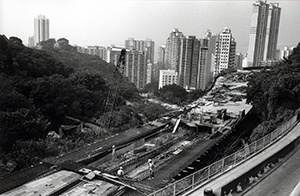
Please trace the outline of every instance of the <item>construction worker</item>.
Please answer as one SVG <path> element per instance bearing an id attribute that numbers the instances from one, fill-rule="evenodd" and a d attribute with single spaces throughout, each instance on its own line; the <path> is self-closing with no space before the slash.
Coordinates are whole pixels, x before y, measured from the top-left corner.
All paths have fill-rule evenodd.
<path id="1" fill-rule="evenodd" d="M 149 175 L 149 179 L 154 179 L 154 164 L 152 160 L 150 159 L 149 158 L 148 163 Z"/>
<path id="2" fill-rule="evenodd" d="M 121 166 L 117 172 L 117 174 L 119 177 L 123 177 L 124 173 L 123 168 Z"/>

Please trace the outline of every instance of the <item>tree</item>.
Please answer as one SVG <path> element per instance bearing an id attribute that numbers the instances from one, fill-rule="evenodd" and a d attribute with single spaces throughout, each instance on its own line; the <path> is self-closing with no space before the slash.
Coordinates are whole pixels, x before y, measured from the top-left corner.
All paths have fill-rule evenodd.
<path id="1" fill-rule="evenodd" d="M 76 51 L 76 48 L 70 45 L 69 44 L 69 40 L 65 38 L 59 38 L 56 43 L 56 46 L 60 49 L 67 51 L 74 52 L 72 51 Z"/>
<path id="2" fill-rule="evenodd" d="M 42 114 L 37 110 L 22 108 L 12 112 L 8 111 L 4 111 L 0 112 L 0 121 L 1 125 L 0 130 L 0 135 L 1 141 L 0 143 L 2 148 L 5 152 L 9 152 L 11 148 L 15 143 L 18 139 L 22 139 L 27 140 L 35 138 L 43 138 L 47 135 L 49 126 L 48 120 L 44 118 Z"/>
<path id="3" fill-rule="evenodd" d="M 160 94 L 160 98 L 161 97 L 165 100 L 171 103 L 178 104 L 179 104 L 186 100 L 187 93 L 185 89 L 182 87 L 175 84 L 171 84 L 173 85 L 169 85 L 165 86 L 159 90 Z"/>
<path id="4" fill-rule="evenodd" d="M 143 90 L 143 92 L 148 93 L 148 92 L 157 93 L 158 91 L 158 82 L 154 82 L 146 84 Z"/>
<path id="5" fill-rule="evenodd" d="M 38 43 L 42 50 L 53 50 L 54 48 L 55 43 L 56 43 L 55 39 L 47 39 L 49 40 L 42 41 Z"/>
<path id="6" fill-rule="evenodd" d="M 275 127 L 279 125 L 289 118 L 300 106 L 300 96 L 299 92 L 300 86 L 300 44 L 294 49 L 292 54 L 286 59 L 267 69 L 257 72 L 253 72 L 248 83 L 247 92 L 247 103 L 251 103 L 256 110 L 260 113 L 260 117 L 263 124 L 255 130 L 253 132 L 251 139 L 255 139 L 269 132 L 271 127 Z"/>

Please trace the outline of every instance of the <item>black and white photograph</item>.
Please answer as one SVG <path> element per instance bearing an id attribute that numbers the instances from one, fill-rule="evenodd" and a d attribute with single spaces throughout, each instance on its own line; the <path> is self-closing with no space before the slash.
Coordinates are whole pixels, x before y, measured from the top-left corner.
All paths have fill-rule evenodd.
<path id="1" fill-rule="evenodd" d="M 106 196 L 300 196 L 300 0 L 0 0 L 0 196 L 87 196 L 91 195 Z"/>

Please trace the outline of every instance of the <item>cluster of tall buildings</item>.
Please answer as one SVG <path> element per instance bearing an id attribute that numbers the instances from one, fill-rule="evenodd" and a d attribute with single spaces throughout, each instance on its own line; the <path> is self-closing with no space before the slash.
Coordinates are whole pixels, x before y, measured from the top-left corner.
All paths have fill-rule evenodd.
<path id="1" fill-rule="evenodd" d="M 226 27 L 221 33 L 213 36 L 209 29 L 203 38 L 198 39 L 196 36 L 186 36 L 176 28 L 171 32 L 166 42 L 166 45 L 159 47 L 157 67 L 158 65 L 160 72 L 159 88 L 166 85 L 168 85 L 175 80 L 161 80 L 161 78 L 173 78 L 175 74 L 177 78 L 175 83 L 184 88 L 189 90 L 198 89 L 204 90 L 213 77 L 219 74 L 223 70 L 235 67 L 235 60 L 236 42 L 232 35 L 231 30 Z"/>
<path id="2" fill-rule="evenodd" d="M 132 38 L 125 39 L 126 59 L 126 66 L 123 74 L 128 77 L 129 81 L 135 84 L 138 89 L 142 89 L 145 85 L 154 81 L 159 81 L 159 89 L 166 85 L 176 84 L 188 90 L 199 89 L 205 90 L 214 77 L 215 77 L 224 70 L 233 68 L 240 69 L 248 67 L 256 67 L 269 66 L 280 59 L 282 59 L 290 54 L 291 50 L 286 47 L 280 56 L 277 48 L 277 44 L 281 9 L 278 3 L 269 3 L 265 0 L 257 0 L 252 7 L 252 13 L 250 33 L 248 52 L 244 56 L 240 53 L 236 53 L 236 42 L 230 29 L 226 27 L 219 33 L 213 36 L 209 29 L 201 39 L 194 36 L 185 36 L 179 29 L 174 28 L 169 35 L 165 45 L 158 46 L 158 51 L 157 62 L 154 62 L 155 43 L 151 39 L 139 40 Z M 95 46 L 81 47 L 77 46 L 77 51 L 83 53 L 98 56 L 107 62 L 117 64 L 122 48 L 113 46 L 109 47 Z M 49 39 L 49 21 L 44 15 L 39 15 L 34 21 L 34 36 L 29 38 L 29 46 L 34 47 L 40 42 Z"/>
<path id="3" fill-rule="evenodd" d="M 177 79 L 176 83 L 186 89 L 200 89 L 204 90 L 207 86 L 209 82 L 223 70 L 234 68 L 236 69 L 268 66 L 272 65 L 280 59 L 280 55 L 277 46 L 281 8 L 278 3 L 268 3 L 264 0 L 258 0 L 253 4 L 248 52 L 244 56 L 240 53 L 236 53 L 236 42 L 232 34 L 230 29 L 225 27 L 223 31 L 216 35 L 211 35 L 210 31 L 207 32 L 204 38 L 198 39 L 194 36 L 189 36 L 185 37 L 178 29 L 174 29 L 167 40 L 165 45 L 159 47 L 157 67 L 161 70 L 174 70 L 172 71 L 160 71 L 160 75 L 170 74 L 170 78 L 176 75 Z M 170 84 L 171 80 L 159 80 L 159 87 Z M 290 50 L 286 47 L 282 52 L 281 59 L 290 54 Z M 168 78 L 168 76 L 160 76 L 160 78 Z"/>
<path id="4" fill-rule="evenodd" d="M 124 76 L 127 77 L 130 82 L 134 83 L 137 88 L 140 89 L 144 88 L 145 85 L 152 82 L 153 80 L 154 57 L 155 45 L 154 41 L 148 38 L 144 40 L 136 40 L 133 38 L 128 38 L 125 42 L 126 55 L 125 60 L 125 65 Z M 83 47 L 77 46 L 77 51 L 83 53 L 98 56 L 107 62 L 117 65 L 121 52 L 124 47 L 120 47 L 112 46 L 108 47 L 98 46 L 93 46 Z"/>

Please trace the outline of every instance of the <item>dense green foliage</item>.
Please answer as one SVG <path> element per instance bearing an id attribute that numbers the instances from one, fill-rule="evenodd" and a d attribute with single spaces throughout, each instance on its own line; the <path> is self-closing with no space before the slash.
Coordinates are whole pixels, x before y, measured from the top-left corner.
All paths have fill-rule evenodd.
<path id="1" fill-rule="evenodd" d="M 168 103 L 182 105 L 188 103 L 190 103 L 196 100 L 204 94 L 205 92 L 200 89 L 189 91 L 191 92 L 188 92 L 182 87 L 178 85 L 174 84 L 170 85 L 168 85 L 163 87 L 157 91 L 154 92 L 155 95 L 164 101 Z"/>
<path id="2" fill-rule="evenodd" d="M 98 57 L 78 53 L 74 47 L 69 45 L 67 39 L 63 38 L 56 40 L 52 39 L 40 43 L 38 50 L 25 47 L 19 38 L 12 37 L 7 40 L 5 36 L 0 36 L 0 152 L 0 168 L 12 161 L 15 169 L 19 169 L 38 162 L 42 158 L 71 150 L 101 137 L 100 132 L 88 132 L 77 135 L 70 135 L 66 138 L 54 139 L 47 136 L 50 131 L 58 132 L 58 128 L 65 123 L 67 116 L 83 121 L 97 124 L 107 132 L 122 131 L 130 127 L 140 125 L 148 112 L 138 110 L 126 104 L 129 100 L 144 108 L 146 104 L 141 101 L 138 91 L 132 83 L 127 82 L 126 78 L 122 78 L 116 89 L 115 68 L 113 64 L 108 64 Z M 114 109 L 105 107 L 108 102 L 112 102 L 113 97 L 108 95 L 116 95 Z M 112 122 L 111 130 L 106 130 L 108 121 Z"/>
<path id="3" fill-rule="evenodd" d="M 265 69 L 260 72 L 253 72 L 250 80 L 248 84 L 247 93 L 247 102 L 250 103 L 259 111 L 261 120 L 264 123 L 261 125 L 253 132 L 252 137 L 253 140 L 260 136 L 264 135 L 272 130 L 277 126 L 293 115 L 294 111 L 298 109 L 300 105 L 300 42 L 297 47 L 293 51 L 291 55 L 286 59 L 279 63 L 275 66 L 267 69 Z"/>

